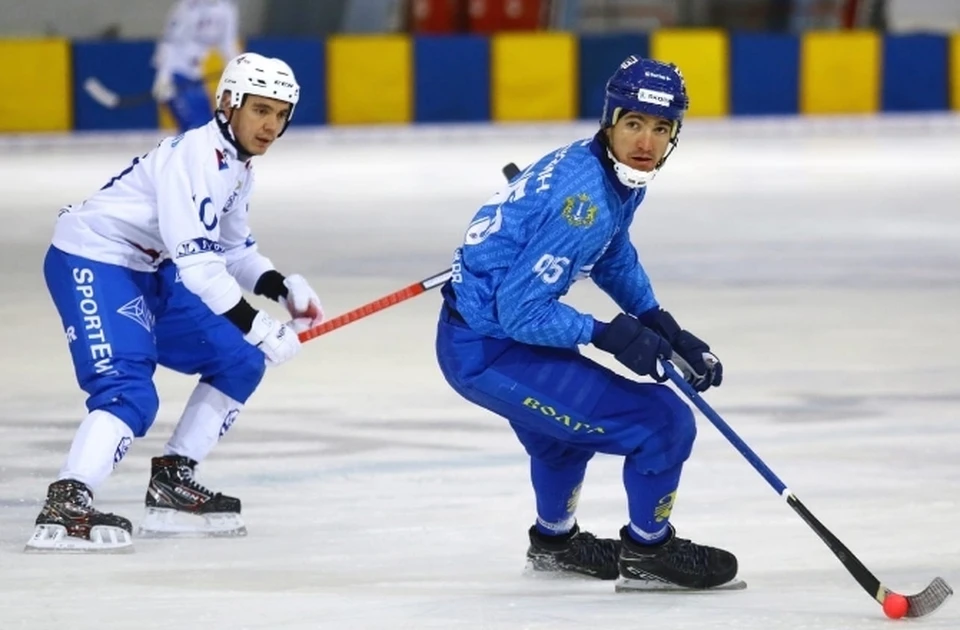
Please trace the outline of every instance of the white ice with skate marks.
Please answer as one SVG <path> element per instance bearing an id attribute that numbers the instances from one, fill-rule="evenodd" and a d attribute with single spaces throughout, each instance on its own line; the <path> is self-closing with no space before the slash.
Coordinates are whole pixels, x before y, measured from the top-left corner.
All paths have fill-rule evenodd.
<path id="1" fill-rule="evenodd" d="M 522 576 L 533 504 L 527 460 L 503 421 L 465 405 L 444 383 L 431 356 L 438 295 L 426 294 L 310 342 L 295 362 L 273 371 L 197 476 L 206 486 L 241 498 L 248 536 L 229 539 L 138 539 L 134 555 L 26 555 L 21 550 L 84 410 L 58 323 L 38 271 L 57 207 L 89 193 L 153 143 L 112 138 L 58 150 L 22 148 L 0 152 L 0 214 L 9 221 L 0 235 L 2 342 L 9 359 L 0 368 L 0 628 L 94 630 L 147 629 L 560 630 L 657 628 L 664 630 L 867 630 L 892 626 L 809 528 L 704 420 L 672 516 L 680 536 L 735 552 L 748 590 L 681 594 L 616 595 L 613 582 L 533 580 Z M 679 149 L 653 184 L 637 219 L 636 241 L 662 302 L 694 333 L 708 340 L 725 364 L 725 385 L 705 397 L 803 501 L 886 585 L 906 594 L 921 590 L 936 574 L 960 584 L 956 461 L 960 460 L 960 336 L 954 333 L 960 305 L 960 216 L 957 212 L 960 129 L 952 119 L 861 123 L 852 134 L 834 120 L 807 123 L 688 122 Z M 262 247 L 281 269 L 303 272 L 335 315 L 446 268 L 474 209 L 500 185 L 503 162 L 526 162 L 591 130 L 584 128 L 451 129 L 452 141 L 430 127 L 396 133 L 331 130 L 310 135 L 291 129 L 260 162 L 250 221 Z M 161 413 L 148 438 L 138 441 L 96 498 L 97 506 L 139 522 L 152 456 L 160 453 L 194 381 L 160 370 Z M 613 537 L 626 519 L 619 458 L 597 457 L 591 463 L 580 498 L 580 525 L 595 534 Z M 615 307 L 585 283 L 578 283 L 569 300 L 599 317 L 612 317 Z M 955 600 L 919 623 L 926 630 L 960 628 L 960 605 Z"/>

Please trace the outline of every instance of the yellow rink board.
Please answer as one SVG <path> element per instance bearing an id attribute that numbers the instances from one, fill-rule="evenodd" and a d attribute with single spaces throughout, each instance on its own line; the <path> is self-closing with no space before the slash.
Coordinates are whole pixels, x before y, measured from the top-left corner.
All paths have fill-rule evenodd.
<path id="1" fill-rule="evenodd" d="M 548 33 L 526 34 L 494 34 L 491 43 L 491 114 L 494 121 L 561 121 L 574 119 L 577 114 L 577 89 L 579 78 L 577 58 L 578 47 L 575 37 L 569 33 Z"/>
<path id="2" fill-rule="evenodd" d="M 412 41 L 409 37 L 398 35 L 379 36 L 333 36 L 327 42 L 327 109 L 329 122 L 333 124 L 408 123 L 412 121 L 413 101 Z"/>
<path id="3" fill-rule="evenodd" d="M 0 103 L 0 132 L 69 131 L 73 124 L 72 71 L 70 42 L 66 39 L 54 38 L 31 39 L 0 39 L 0 66 L 4 69 L 3 82 L 8 88 Z"/>
<path id="4" fill-rule="evenodd" d="M 806 32 L 801 38 L 800 79 L 800 114 L 849 114 L 872 113 L 879 111 L 881 75 L 881 38 L 877 33 L 869 31 L 830 32 Z"/>
<path id="5" fill-rule="evenodd" d="M 650 37 L 650 56 L 659 61 L 676 63 L 685 79 L 690 102 L 689 116 L 724 117 L 729 111 L 729 41 L 725 32 L 714 29 L 666 29 L 653 32 Z"/>

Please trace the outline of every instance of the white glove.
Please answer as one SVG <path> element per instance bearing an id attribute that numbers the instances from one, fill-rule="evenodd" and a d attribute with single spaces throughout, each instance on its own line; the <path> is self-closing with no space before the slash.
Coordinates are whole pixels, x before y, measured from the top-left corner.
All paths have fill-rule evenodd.
<path id="1" fill-rule="evenodd" d="M 316 293 L 309 285 L 304 277 L 298 274 L 285 277 L 284 284 L 289 292 L 286 298 L 280 297 L 279 301 L 288 311 L 293 319 L 303 318 L 310 320 L 310 327 L 315 326 L 322 322 L 324 314 L 320 300 Z"/>
<path id="2" fill-rule="evenodd" d="M 165 73 L 157 72 L 152 87 L 151 92 L 155 100 L 161 103 L 167 102 L 173 99 L 176 93 L 176 90 L 171 76 Z"/>
<path id="3" fill-rule="evenodd" d="M 293 358 L 300 350 L 301 344 L 295 330 L 289 325 L 278 322 L 263 310 L 257 312 L 250 331 L 243 336 L 245 341 L 259 348 L 265 353 L 267 366 L 276 366 Z"/>

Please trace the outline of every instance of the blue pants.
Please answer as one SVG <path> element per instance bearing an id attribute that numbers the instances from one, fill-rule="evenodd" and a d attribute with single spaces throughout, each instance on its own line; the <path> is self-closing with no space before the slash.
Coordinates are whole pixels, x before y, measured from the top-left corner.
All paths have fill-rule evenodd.
<path id="1" fill-rule="evenodd" d="M 190 79 L 179 75 L 174 75 L 174 84 L 176 88 L 176 95 L 167 104 L 180 132 L 182 132 L 205 125 L 212 119 L 213 114 L 210 99 L 203 81 Z"/>
<path id="2" fill-rule="evenodd" d="M 127 423 L 138 438 L 144 436 L 154 421 L 159 405 L 153 375 L 158 364 L 185 374 L 199 374 L 202 381 L 241 403 L 245 402 L 258 386 L 265 370 L 265 359 L 261 351 L 244 341 L 241 332 L 226 319 L 213 313 L 199 298 L 180 283 L 173 263 L 167 260 L 156 273 L 140 272 L 68 254 L 51 246 L 44 260 L 44 275 L 48 289 L 62 321 L 79 385 L 88 395 L 87 410 L 106 410 Z"/>
<path id="3" fill-rule="evenodd" d="M 586 464 L 596 452 L 624 456 L 624 478 L 632 523 L 644 531 L 662 530 L 671 510 L 683 462 L 689 457 L 696 433 L 692 411 L 668 386 L 630 381 L 573 350 L 529 345 L 506 339 L 492 339 L 473 332 L 457 314 L 444 305 L 438 325 L 436 348 L 439 367 L 450 385 L 466 399 L 505 418 L 531 458 L 531 472 L 537 496 L 539 520 L 552 524 L 572 517 Z"/>

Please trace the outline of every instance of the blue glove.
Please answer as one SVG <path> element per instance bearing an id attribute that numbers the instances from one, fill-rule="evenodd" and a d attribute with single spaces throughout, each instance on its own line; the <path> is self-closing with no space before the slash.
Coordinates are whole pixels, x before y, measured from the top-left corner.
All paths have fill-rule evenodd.
<path id="1" fill-rule="evenodd" d="M 598 348 L 614 355 L 616 359 L 637 374 L 651 377 L 660 382 L 664 382 L 667 378 L 659 372 L 659 359 L 668 358 L 673 354 L 670 344 L 655 331 L 645 326 L 632 316 L 621 313 L 614 318 L 610 324 L 595 323 L 592 343 Z"/>
<path id="2" fill-rule="evenodd" d="M 680 365 L 686 380 L 697 392 L 704 392 L 710 387 L 717 387 L 722 383 L 723 369 L 722 363 L 710 350 L 709 345 L 688 331 L 682 329 L 670 313 L 657 308 L 642 313 L 638 319 L 644 324 L 663 336 L 687 365 Z"/>

